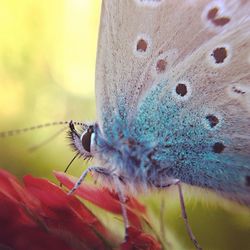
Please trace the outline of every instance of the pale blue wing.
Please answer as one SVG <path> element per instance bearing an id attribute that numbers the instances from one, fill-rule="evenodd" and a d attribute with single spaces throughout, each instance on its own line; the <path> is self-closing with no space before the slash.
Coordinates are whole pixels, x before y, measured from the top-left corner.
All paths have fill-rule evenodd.
<path id="1" fill-rule="evenodd" d="M 127 135 L 145 145 L 150 145 L 155 148 L 153 157 L 156 163 L 154 171 L 161 171 L 162 177 L 160 181 L 164 181 L 165 176 L 176 178 L 186 183 L 216 190 L 226 196 L 249 205 L 250 181 L 250 88 L 249 84 L 250 76 L 250 46 L 249 1 L 180 1 L 103 0 L 96 74 L 96 89 L 98 122 L 104 135 L 110 140 L 115 136 L 117 126 L 126 126 Z"/>
<path id="2" fill-rule="evenodd" d="M 140 101 L 138 110 L 132 123 L 134 132 L 133 137 L 142 143 L 155 142 L 156 148 L 154 158 L 160 166 L 163 175 L 173 177 L 189 184 L 212 189 L 222 193 L 226 196 L 250 205 L 250 66 L 249 62 L 250 48 L 250 19 L 242 19 L 242 22 L 224 32 L 212 38 L 201 46 L 160 79 L 155 81 L 153 86 L 144 99 Z"/>
<path id="3" fill-rule="evenodd" d="M 96 74 L 96 92 L 98 121 L 101 126 L 108 129 L 113 120 L 113 115 L 119 115 L 123 119 L 128 119 L 135 112 L 140 98 L 150 89 L 154 82 L 155 78 L 159 77 L 158 72 L 165 73 L 172 69 L 187 56 L 188 56 L 202 44 L 224 30 L 225 26 L 230 27 L 241 18 L 244 13 L 248 13 L 248 8 L 243 6 L 239 6 L 241 1 L 224 1 L 188 0 L 190 1 L 178 0 L 174 1 L 170 0 L 103 0 L 98 47 Z M 230 7 L 226 6 L 223 2 L 227 2 Z M 236 11 L 241 8 L 240 12 Z"/>

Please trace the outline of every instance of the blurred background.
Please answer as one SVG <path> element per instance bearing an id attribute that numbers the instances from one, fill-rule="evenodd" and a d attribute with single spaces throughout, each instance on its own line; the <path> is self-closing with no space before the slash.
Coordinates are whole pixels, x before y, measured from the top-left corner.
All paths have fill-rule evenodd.
<path id="1" fill-rule="evenodd" d="M 0 131 L 26 127 L 49 122 L 69 120 L 84 121 L 95 121 L 94 83 L 96 50 L 101 0 L 45 0 L 41 1 L 31 0 L 0 0 Z M 185 197 L 191 226 L 196 236 L 205 249 L 224 250 L 241 250 L 250 249 L 250 213 L 247 209 L 215 197 L 211 194 L 204 196 L 204 192 L 186 188 Z M 57 126 L 33 131 L 18 136 L 0 139 L 0 167 L 6 169 L 21 179 L 25 173 L 48 178 L 54 182 L 53 170 L 63 171 L 75 154 L 71 151 L 65 131 L 43 147 L 31 152 L 30 149 L 52 136 L 62 128 Z M 180 213 L 178 196 L 176 190 L 172 189 L 158 195 L 151 195 L 141 198 L 147 205 L 154 228 L 159 231 L 160 211 L 160 199 L 165 198 L 165 205 L 163 219 L 167 231 L 166 237 L 174 245 L 173 249 L 193 249 L 186 232 Z M 76 160 L 69 171 L 71 175 L 79 176 L 86 165 L 82 160 Z M 104 221 L 108 215 L 99 213 Z M 122 229 L 120 220 L 117 224 Z"/>

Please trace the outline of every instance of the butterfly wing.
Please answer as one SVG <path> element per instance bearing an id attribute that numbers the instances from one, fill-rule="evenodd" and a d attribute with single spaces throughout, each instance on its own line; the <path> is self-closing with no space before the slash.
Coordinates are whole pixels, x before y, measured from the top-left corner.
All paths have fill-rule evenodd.
<path id="1" fill-rule="evenodd" d="M 215 190 L 231 198 L 246 204 L 250 203 L 250 105 L 249 64 L 247 56 L 250 47 L 249 38 L 241 36 L 249 31 L 250 23 L 243 27 L 213 38 L 186 58 L 180 63 L 164 78 L 158 81 L 140 104 L 140 108 L 135 121 L 135 136 L 140 140 L 157 140 L 158 148 L 155 158 L 161 163 L 161 171 L 167 176 L 172 176 L 187 183 Z M 216 64 L 214 50 L 225 48 L 229 57 L 221 65 Z"/>
<path id="2" fill-rule="evenodd" d="M 156 146 L 154 158 L 157 163 L 162 174 L 161 182 L 165 176 L 171 176 L 189 184 L 215 190 L 230 198 L 234 199 L 246 204 L 250 204 L 250 87 L 249 83 L 250 77 L 249 69 L 250 63 L 250 23 L 248 13 L 250 6 L 248 1 L 171 1 L 108 0 L 103 1 L 97 64 L 96 89 L 98 118 L 103 131 L 107 134 L 117 116 L 130 125 L 131 132 L 136 139 L 144 143 L 153 141 Z"/>
<path id="3" fill-rule="evenodd" d="M 226 9 L 221 0 L 210 3 L 207 1 L 192 1 L 140 0 L 103 0 L 99 38 L 96 74 L 96 90 L 98 118 L 100 124 L 109 128 L 112 121 L 112 116 L 117 114 L 123 117 L 131 116 L 135 111 L 137 107 L 139 98 L 144 95 L 152 85 L 159 72 L 163 74 L 171 69 L 205 42 L 218 34 L 218 32 L 223 31 L 225 25 L 231 26 L 232 22 L 227 23 L 228 16 L 235 21 L 239 19 L 242 13 L 236 11 L 239 1 L 231 1 L 230 5 L 230 9 Z M 247 13 L 247 7 L 242 9 Z M 235 16 L 231 15 L 236 12 Z"/>

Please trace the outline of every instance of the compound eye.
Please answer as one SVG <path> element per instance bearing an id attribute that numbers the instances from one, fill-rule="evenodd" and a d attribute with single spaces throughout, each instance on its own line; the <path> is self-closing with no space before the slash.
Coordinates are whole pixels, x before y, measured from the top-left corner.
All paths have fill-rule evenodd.
<path id="1" fill-rule="evenodd" d="M 91 147 L 91 137 L 94 132 L 94 130 L 93 126 L 89 126 L 87 130 L 85 130 L 87 131 L 83 133 L 81 137 L 81 142 L 84 149 L 85 150 L 89 153 L 90 153 Z"/>

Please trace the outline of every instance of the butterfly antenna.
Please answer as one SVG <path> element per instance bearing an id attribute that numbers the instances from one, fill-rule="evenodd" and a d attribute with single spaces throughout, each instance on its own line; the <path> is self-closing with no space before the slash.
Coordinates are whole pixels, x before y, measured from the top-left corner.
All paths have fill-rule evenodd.
<path id="1" fill-rule="evenodd" d="M 0 132 L 0 138 L 11 137 L 11 136 L 15 136 L 31 131 L 43 128 L 45 128 L 60 125 L 68 125 L 73 123 L 75 125 L 87 126 L 87 125 L 81 122 L 69 121 L 60 121 L 58 122 L 54 122 L 42 124 L 37 125 L 25 128 L 12 130 Z"/>
<path id="2" fill-rule="evenodd" d="M 65 174 L 67 172 L 69 168 L 77 157 L 78 157 L 79 154 L 77 153 L 71 160 L 65 169 L 64 172 Z M 62 183 L 60 183 L 60 187 L 62 187 Z"/>

